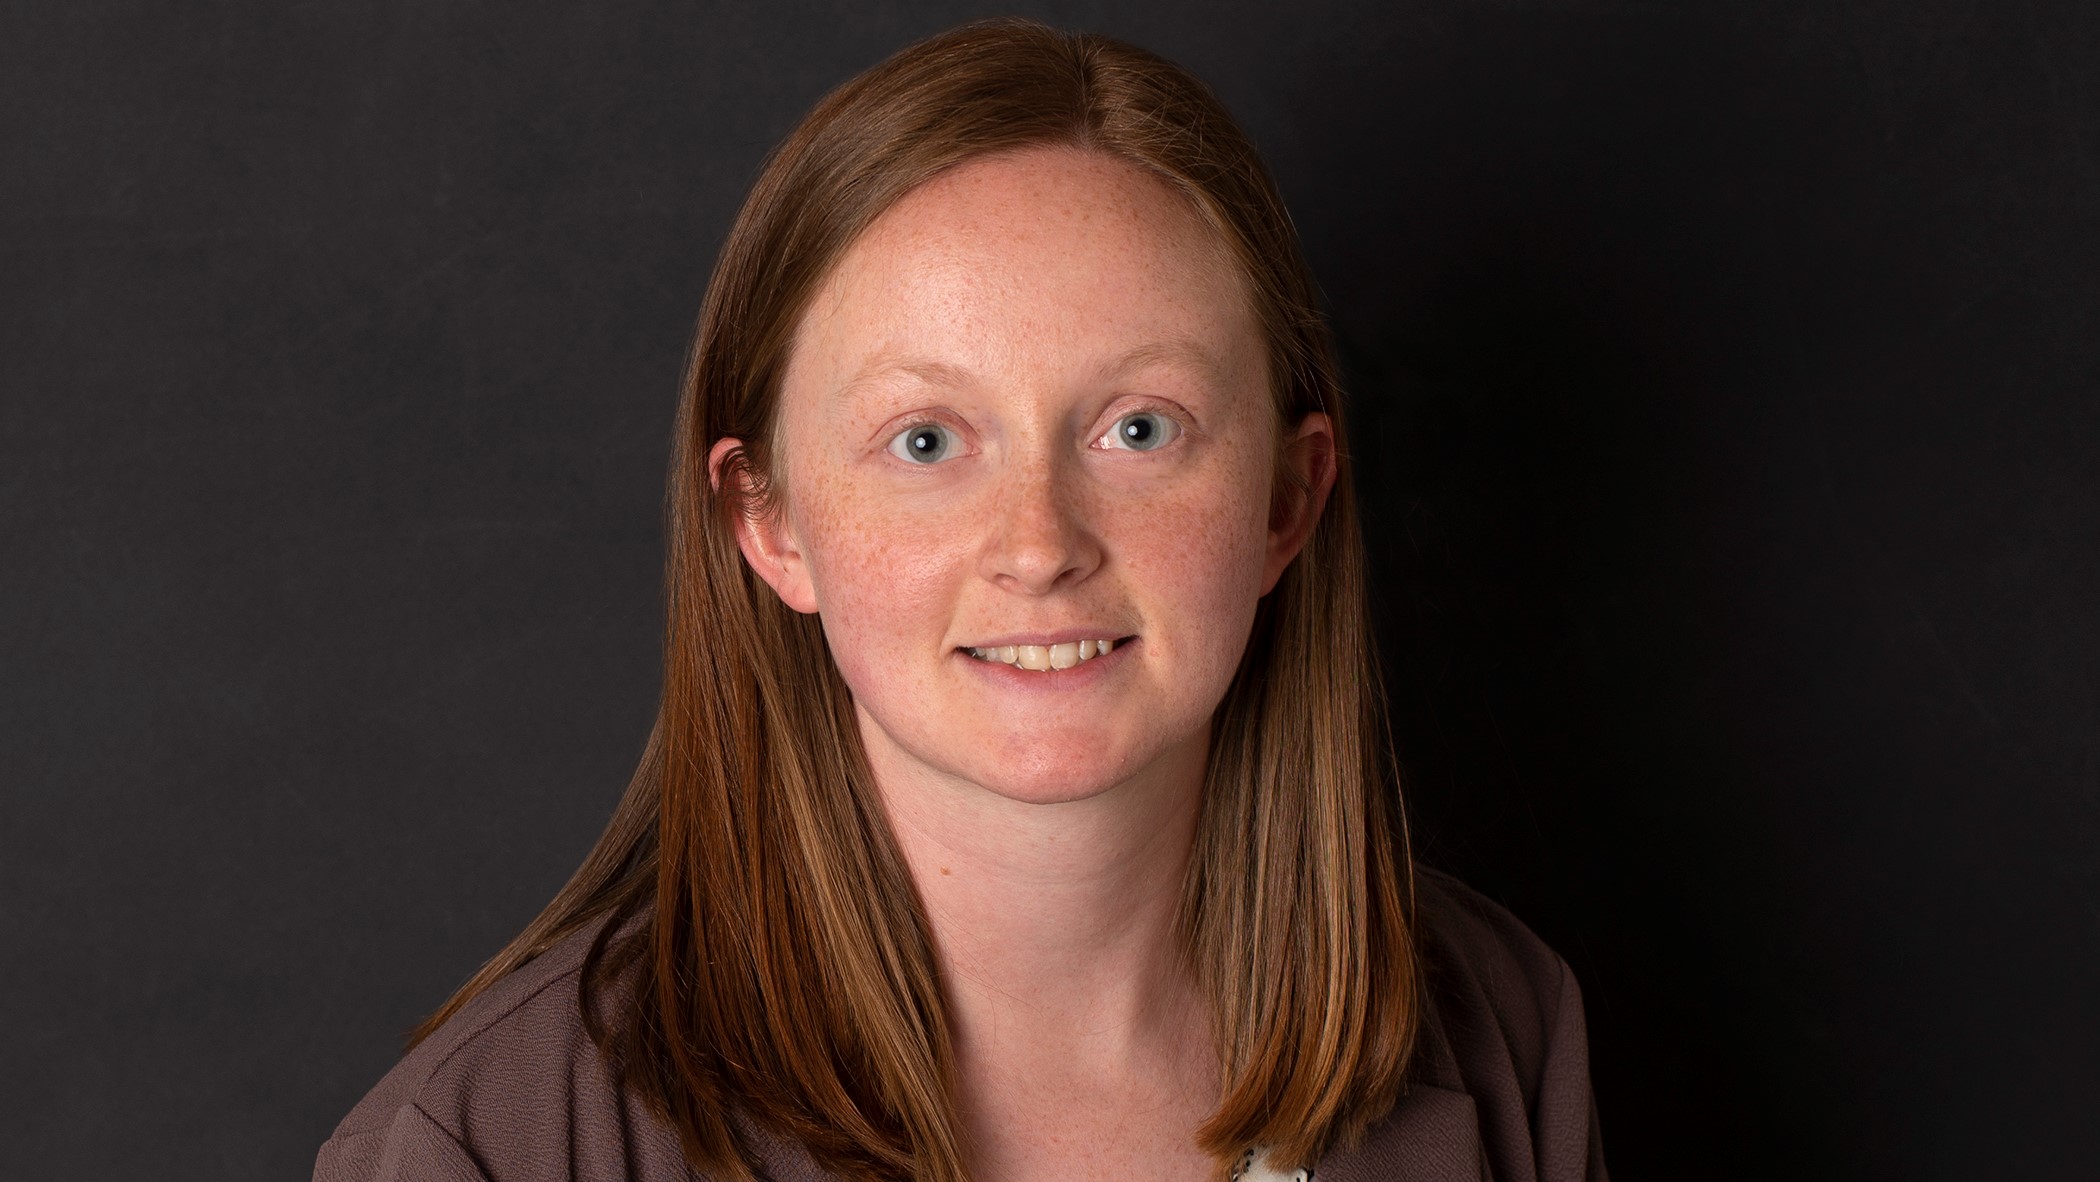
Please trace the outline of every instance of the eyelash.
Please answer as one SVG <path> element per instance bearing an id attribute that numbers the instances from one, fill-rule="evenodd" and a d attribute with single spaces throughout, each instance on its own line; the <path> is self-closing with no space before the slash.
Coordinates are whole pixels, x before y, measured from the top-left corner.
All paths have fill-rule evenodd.
<path id="1" fill-rule="evenodd" d="M 1189 428 L 1180 416 L 1161 406 L 1141 405 L 1124 411 L 1111 421 L 1107 429 L 1090 439 L 1088 447 L 1103 450 L 1121 450 L 1141 453 L 1162 450 L 1172 445 Z M 1170 436 L 1156 447 L 1143 449 L 1110 446 L 1103 443 L 1112 437 L 1117 426 L 1127 420 L 1140 415 L 1154 415 L 1169 425 Z M 884 450 L 911 466 L 932 467 L 943 461 L 938 459 L 924 464 L 917 463 L 901 453 L 899 445 L 914 433 L 930 427 L 944 431 L 961 443 L 961 432 L 952 424 L 933 418 L 911 421 L 891 435 Z"/>
<path id="2" fill-rule="evenodd" d="M 1140 406 L 1123 412 L 1111 422 L 1108 430 L 1096 437 L 1096 443 L 1110 438 L 1116 433 L 1116 428 L 1127 420 L 1140 415 L 1153 415 L 1168 424 L 1168 437 L 1156 446 L 1144 449 L 1116 447 L 1103 447 L 1103 450 L 1125 450 L 1143 453 L 1162 450 L 1170 446 L 1186 431 L 1187 427 L 1180 417 L 1163 408 L 1154 406 Z"/>
<path id="3" fill-rule="evenodd" d="M 928 428 L 937 428 L 947 433 L 960 445 L 962 433 L 949 423 L 930 418 L 913 421 L 891 435 L 884 449 L 907 465 L 922 467 L 936 466 L 941 460 L 921 464 L 900 453 L 899 445 L 913 434 Z"/>

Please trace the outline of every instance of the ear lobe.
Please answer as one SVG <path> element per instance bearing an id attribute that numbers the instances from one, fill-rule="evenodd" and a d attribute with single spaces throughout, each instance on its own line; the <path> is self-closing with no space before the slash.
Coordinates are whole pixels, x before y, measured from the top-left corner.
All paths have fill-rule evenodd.
<path id="1" fill-rule="evenodd" d="M 1268 594 L 1300 550 L 1318 522 L 1337 475 L 1336 447 L 1331 419 L 1325 413 L 1315 412 L 1305 415 L 1283 446 L 1283 468 L 1288 476 L 1288 486 L 1279 490 L 1268 534 L 1268 554 L 1263 573 L 1262 595 Z"/>
<path id="2" fill-rule="evenodd" d="M 709 486 L 731 505 L 737 544 L 746 561 L 790 609 L 809 615 L 819 610 L 801 545 L 780 511 L 756 512 L 741 440 L 726 436 L 713 444 L 708 457 Z M 723 483 L 726 479 L 738 486 L 724 493 Z"/>

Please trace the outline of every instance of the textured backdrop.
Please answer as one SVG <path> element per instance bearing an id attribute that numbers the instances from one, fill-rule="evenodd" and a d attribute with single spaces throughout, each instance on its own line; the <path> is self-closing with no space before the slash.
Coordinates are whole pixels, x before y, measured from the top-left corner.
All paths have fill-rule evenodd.
<path id="1" fill-rule="evenodd" d="M 1303 230 L 1347 352 L 1389 678 L 1422 855 L 1505 901 L 1571 959 L 1587 991 L 1605 1146 L 1620 1178 L 2087 1178 L 2100 1149 L 2100 138 L 2100 7 L 2078 0 L 1295 3 L 1032 5 L 1032 15 L 1130 37 L 1211 79 L 1267 151 Z M 590 846 L 638 755 L 655 703 L 661 483 L 677 379 L 712 255 L 763 153 L 823 90 L 911 39 L 987 10 L 963 4 L 67 3 L 0 17 L 0 1014 L 0 1177 L 302 1178 L 327 1130 L 390 1064 L 402 1033 L 538 910 Z"/>

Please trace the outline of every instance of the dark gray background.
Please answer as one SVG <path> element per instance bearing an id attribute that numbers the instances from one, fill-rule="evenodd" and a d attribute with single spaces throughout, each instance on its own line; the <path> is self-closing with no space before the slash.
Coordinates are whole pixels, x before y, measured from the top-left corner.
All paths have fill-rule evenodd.
<path id="1" fill-rule="evenodd" d="M 1606 1147 L 1621 1178 L 2090 1178 L 2100 1129 L 2100 7 L 2078 0 L 1343 4 L 1044 4 L 1030 12 L 1156 47 L 1214 82 L 1267 151 L 1298 218 L 1348 351 L 1385 646 L 1422 853 L 1505 901 L 1571 959 L 1586 986 Z M 593 842 L 641 747 L 655 702 L 661 478 L 680 365 L 711 257 L 762 154 L 825 89 L 914 37 L 988 10 L 965 4 L 69 3 L 0 17 L 0 646 L 0 1175 L 16 1178 L 302 1178 L 327 1130 L 391 1063 L 400 1034 L 538 910 Z"/>

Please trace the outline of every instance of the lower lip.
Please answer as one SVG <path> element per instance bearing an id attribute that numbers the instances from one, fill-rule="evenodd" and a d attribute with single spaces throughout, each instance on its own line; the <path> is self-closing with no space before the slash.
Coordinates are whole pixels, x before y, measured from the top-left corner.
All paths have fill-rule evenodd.
<path id="1" fill-rule="evenodd" d="M 1108 653 L 1083 660 L 1078 664 L 1065 669 L 1031 670 L 1007 663 L 981 660 L 962 649 L 955 650 L 955 656 L 980 675 L 990 678 L 998 686 L 1056 692 L 1081 689 L 1094 684 L 1118 667 L 1140 640 L 1134 637 L 1118 641 Z"/>

